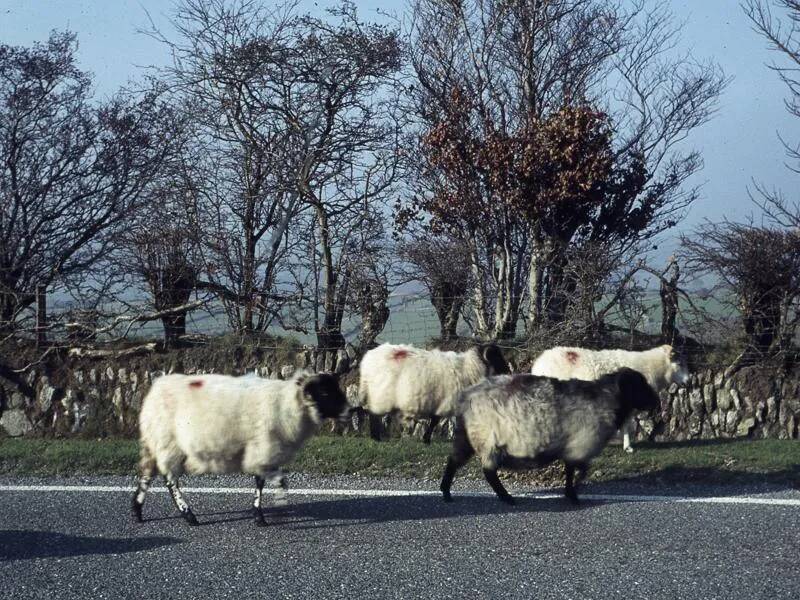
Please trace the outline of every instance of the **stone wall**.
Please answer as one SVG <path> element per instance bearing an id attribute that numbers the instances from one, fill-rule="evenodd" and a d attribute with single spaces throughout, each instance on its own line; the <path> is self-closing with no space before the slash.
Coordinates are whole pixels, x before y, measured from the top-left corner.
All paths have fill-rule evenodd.
<path id="1" fill-rule="evenodd" d="M 673 386 L 668 392 L 662 394 L 662 413 L 654 418 L 644 418 L 640 420 L 640 438 L 679 440 L 739 437 L 797 439 L 800 422 L 800 369 L 788 373 L 748 366 L 727 379 L 722 373 L 709 370 L 693 374 L 688 385 L 684 387 Z"/>
<path id="2" fill-rule="evenodd" d="M 28 371 L 21 385 L 14 386 L 0 378 L 0 429 L 7 435 L 78 435 L 97 437 L 112 435 L 135 436 L 141 402 L 154 377 L 166 372 L 242 374 L 248 372 L 265 377 L 286 378 L 298 367 L 334 368 L 344 373 L 354 357 L 349 349 L 336 356 L 319 356 L 310 348 L 298 348 L 290 352 L 262 349 L 229 347 L 184 350 L 180 352 L 101 360 L 78 359 L 62 357 Z M 789 374 L 749 368 L 726 380 L 720 373 L 706 371 L 693 375 L 688 385 L 662 392 L 662 413 L 638 418 L 638 439 L 677 440 L 743 436 L 756 437 L 797 438 L 800 424 L 800 370 Z M 387 419 L 395 433 L 421 437 L 425 422 L 399 420 L 393 424 Z M 365 432 L 368 427 L 364 413 L 354 413 L 349 425 L 328 426 L 338 433 Z M 357 401 L 357 371 L 349 371 L 342 379 L 352 405 Z M 436 429 L 437 436 L 449 438 L 454 430 L 452 420 L 445 420 Z"/>
<path id="3" fill-rule="evenodd" d="M 114 435 L 135 436 L 138 425 L 138 411 L 154 377 L 170 372 L 195 373 L 222 373 L 236 375 L 251 373 L 264 377 L 287 378 L 298 368 L 308 368 L 346 371 L 353 355 L 350 348 L 335 355 L 319 355 L 313 348 L 287 348 L 203 347 L 165 353 L 102 360 L 62 356 L 50 357 L 47 362 L 27 370 L 15 384 L 0 377 L 0 435 L 61 435 L 76 434 L 91 437 Z"/>

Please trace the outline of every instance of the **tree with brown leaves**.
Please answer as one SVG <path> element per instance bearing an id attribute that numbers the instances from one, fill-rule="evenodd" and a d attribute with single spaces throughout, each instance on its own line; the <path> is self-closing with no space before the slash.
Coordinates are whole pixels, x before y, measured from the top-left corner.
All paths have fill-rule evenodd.
<path id="1" fill-rule="evenodd" d="M 436 224 L 468 243 L 475 282 L 472 302 L 479 334 L 490 337 L 513 337 L 526 293 L 529 329 L 564 316 L 569 297 L 559 293 L 569 246 L 600 241 L 621 255 L 673 225 L 698 192 L 683 185 L 702 165 L 698 152 L 677 150 L 675 145 L 714 113 L 717 98 L 727 82 L 716 65 L 687 58 L 663 61 L 663 50 L 673 44 L 679 31 L 663 8 L 647 9 L 640 1 L 627 5 L 589 0 L 519 0 L 514 2 L 417 0 L 413 6 L 411 60 L 417 79 L 410 96 L 420 121 L 420 144 L 415 152 L 417 197 L 397 212 L 401 226 L 424 213 Z"/>

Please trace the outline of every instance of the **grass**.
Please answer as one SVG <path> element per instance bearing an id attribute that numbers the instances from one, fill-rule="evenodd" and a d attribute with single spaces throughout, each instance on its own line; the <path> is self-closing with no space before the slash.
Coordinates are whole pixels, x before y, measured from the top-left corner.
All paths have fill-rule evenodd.
<path id="1" fill-rule="evenodd" d="M 800 442 L 793 440 L 748 440 L 741 439 L 639 444 L 635 453 L 625 455 L 618 446 L 610 446 L 591 464 L 589 481 L 630 480 L 682 483 L 691 481 L 709 483 L 769 483 L 800 484 Z M 429 447 L 414 439 L 401 439 L 378 443 L 367 438 L 321 435 L 311 439 L 286 470 L 318 474 L 346 474 L 374 477 L 399 477 L 439 479 L 451 445 L 445 442 L 433 442 Z M 137 441 L 124 439 L 86 440 L 70 439 L 18 439 L 0 438 L 0 473 L 22 475 L 134 474 L 138 455 Z M 561 485 L 563 481 L 562 466 L 554 465 L 542 470 L 506 474 L 508 478 L 534 485 Z M 480 471 L 477 462 L 472 459 L 460 477 L 480 478 Z"/>
<path id="2" fill-rule="evenodd" d="M 61 475 L 86 474 L 130 474 L 134 472 L 138 457 L 138 441 L 122 439 L 89 440 L 71 439 L 2 438 L 0 442 L 0 473 L 6 474 Z"/>

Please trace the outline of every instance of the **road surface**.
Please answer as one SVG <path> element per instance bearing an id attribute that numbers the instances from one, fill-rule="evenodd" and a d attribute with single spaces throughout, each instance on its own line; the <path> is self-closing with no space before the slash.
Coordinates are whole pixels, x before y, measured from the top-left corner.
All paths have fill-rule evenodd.
<path id="1" fill-rule="evenodd" d="M 573 508 L 554 491 L 544 490 L 520 497 L 515 508 L 497 502 L 484 483 L 456 481 L 453 504 L 444 504 L 436 493 L 436 482 L 290 476 L 289 506 L 271 510 L 267 527 L 255 528 L 248 512 L 251 490 L 247 478 L 188 477 L 183 486 L 202 526 L 190 529 L 177 515 L 163 489 L 148 496 L 143 524 L 134 523 L 128 511 L 133 479 L 117 477 L 73 478 L 0 478 L 0 594 L 5 598 L 280 598 L 570 598 L 676 598 L 689 599 L 800 598 L 800 491 L 786 488 L 671 488 L 614 484 L 585 487 L 583 505 Z"/>

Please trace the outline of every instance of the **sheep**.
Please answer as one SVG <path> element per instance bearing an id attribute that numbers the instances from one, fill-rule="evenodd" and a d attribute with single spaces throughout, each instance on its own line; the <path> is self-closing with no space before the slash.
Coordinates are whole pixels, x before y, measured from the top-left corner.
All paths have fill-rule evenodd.
<path id="1" fill-rule="evenodd" d="M 644 375 L 651 387 L 659 391 L 674 383 L 681 385 L 685 384 L 689 376 L 683 356 L 677 356 L 671 345 L 663 345 L 646 351 L 604 350 L 593 350 L 571 347 L 557 347 L 544 351 L 535 361 L 531 370 L 532 374 L 565 380 L 573 378 L 590 381 L 623 367 L 633 368 Z M 629 453 L 633 452 L 631 437 L 635 432 L 635 424 L 632 416 L 622 425 L 623 441 L 623 450 Z"/>
<path id="2" fill-rule="evenodd" d="M 531 375 L 496 376 L 469 388 L 460 395 L 452 451 L 445 468 L 440 487 L 445 502 L 452 501 L 450 490 L 456 471 L 476 454 L 480 460 L 485 478 L 501 501 L 514 505 L 514 499 L 503 486 L 497 475 L 498 468 L 520 469 L 541 467 L 561 458 L 566 466 L 565 497 L 577 504 L 575 472 L 582 479 L 591 459 L 599 454 L 607 442 L 633 410 L 649 410 L 659 405 L 659 397 L 640 372 L 623 368 L 613 373 L 604 375 L 595 381 L 561 380 Z"/>
<path id="3" fill-rule="evenodd" d="M 286 381 L 264 379 L 252 376 L 236 377 L 220 375 L 166 375 L 156 379 L 144 400 L 140 414 L 140 455 L 138 486 L 133 498 L 132 509 L 135 519 L 140 522 L 146 493 L 156 471 L 163 474 L 174 504 L 190 525 L 197 525 L 198 521 L 179 489 L 179 477 L 184 473 L 228 473 L 241 472 L 254 475 L 256 487 L 252 510 L 256 524 L 262 526 L 266 524 L 261 506 L 263 485 L 267 479 L 278 489 L 278 501 L 285 502 L 286 481 L 279 468 L 291 459 L 308 437 L 312 435 L 323 418 L 337 418 L 346 414 L 347 402 L 335 375 L 301 372 Z"/>
<path id="4" fill-rule="evenodd" d="M 420 349 L 409 345 L 396 345 L 385 343 L 367 352 L 360 362 L 359 402 L 370 414 L 370 434 L 373 439 L 380 440 L 382 416 L 397 411 L 405 417 L 430 418 L 430 422 L 423 436 L 423 441 L 428 445 L 434 428 L 442 418 L 452 416 L 455 399 L 462 390 L 490 375 L 510 373 L 510 369 L 499 348 L 493 344 L 480 345 L 465 352 L 458 352 Z"/>

